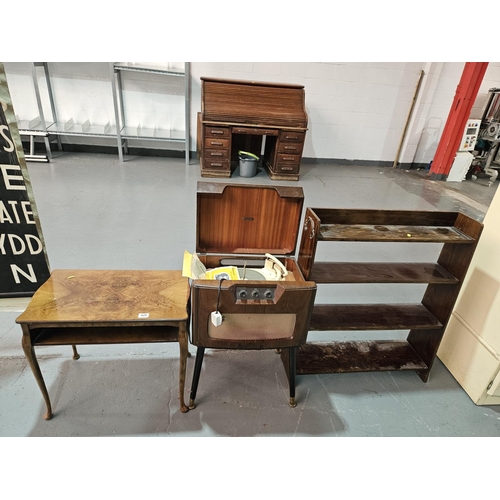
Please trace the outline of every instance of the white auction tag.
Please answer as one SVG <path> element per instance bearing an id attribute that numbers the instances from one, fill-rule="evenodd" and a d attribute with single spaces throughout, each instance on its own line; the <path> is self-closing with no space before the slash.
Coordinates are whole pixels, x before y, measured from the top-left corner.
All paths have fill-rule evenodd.
<path id="1" fill-rule="evenodd" d="M 138 316 L 138 318 L 147 318 L 149 317 L 149 313 L 139 313 Z"/>

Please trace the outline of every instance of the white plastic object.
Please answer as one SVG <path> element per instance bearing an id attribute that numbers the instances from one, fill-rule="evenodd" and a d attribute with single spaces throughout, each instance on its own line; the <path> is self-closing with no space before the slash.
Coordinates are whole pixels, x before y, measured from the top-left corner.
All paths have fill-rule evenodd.
<path id="1" fill-rule="evenodd" d="M 213 311 L 211 314 L 211 318 L 212 324 L 216 327 L 220 326 L 222 324 L 223 320 L 222 314 L 218 311 Z"/>

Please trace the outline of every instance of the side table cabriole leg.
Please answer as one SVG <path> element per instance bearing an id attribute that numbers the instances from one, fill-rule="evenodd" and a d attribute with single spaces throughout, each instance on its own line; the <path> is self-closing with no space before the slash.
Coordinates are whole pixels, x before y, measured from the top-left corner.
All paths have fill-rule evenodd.
<path id="1" fill-rule="evenodd" d="M 44 416 L 44 420 L 50 420 L 53 415 L 49 395 L 36 357 L 34 349 L 31 342 L 30 332 L 27 326 L 23 325 L 22 328 L 23 329 L 22 346 L 26 357 L 40 389 L 46 404 L 47 410 Z"/>
<path id="2" fill-rule="evenodd" d="M 187 362 L 188 352 L 188 337 L 186 325 L 183 321 L 179 326 L 179 332 L 178 337 L 180 349 L 180 361 L 179 384 L 179 389 L 180 409 L 183 414 L 189 411 L 189 407 L 185 404 L 184 399 L 185 383 Z"/>
<path id="3" fill-rule="evenodd" d="M 78 360 L 80 357 L 79 353 L 78 353 L 75 345 L 72 345 L 73 353 L 73 358 L 74 360 Z"/>

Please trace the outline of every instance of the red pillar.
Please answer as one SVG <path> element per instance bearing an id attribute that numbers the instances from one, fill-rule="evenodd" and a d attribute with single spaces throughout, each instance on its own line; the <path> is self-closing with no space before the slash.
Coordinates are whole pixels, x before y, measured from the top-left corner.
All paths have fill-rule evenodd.
<path id="1" fill-rule="evenodd" d="M 488 63 L 482 62 L 471 63 L 467 62 L 464 67 L 446 123 L 431 166 L 429 175 L 432 180 L 445 180 L 449 173 L 461 140 L 466 123 L 470 116 L 470 112 L 474 103 L 488 65 Z"/>

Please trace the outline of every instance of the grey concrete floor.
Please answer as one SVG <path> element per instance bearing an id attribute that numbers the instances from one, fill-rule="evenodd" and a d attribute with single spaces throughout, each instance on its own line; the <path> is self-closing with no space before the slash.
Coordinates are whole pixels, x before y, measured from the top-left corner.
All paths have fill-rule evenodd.
<path id="1" fill-rule="evenodd" d="M 477 407 L 438 359 L 426 384 L 413 372 L 356 373 L 298 377 L 297 408 L 288 407 L 286 376 L 278 356 L 272 351 L 206 351 L 195 410 L 181 414 L 178 399 L 178 348 L 175 344 L 104 346 L 80 346 L 81 359 L 72 361 L 70 347 L 38 347 L 37 354 L 53 404 L 54 419 L 43 421 L 44 402 L 21 349 L 21 329 L 14 321 L 26 305 L 22 300 L 0 300 L 0 437 L 49 436 L 130 436 L 141 437 L 162 436 L 191 437 L 213 436 L 394 437 L 496 437 L 500 436 L 500 407 Z M 195 251 L 196 182 L 202 180 L 196 159 L 187 168 L 181 159 L 128 156 L 122 164 L 115 155 L 61 153 L 49 164 L 28 163 L 29 171 L 52 269 L 181 269 L 183 250 Z M 488 188 L 486 179 L 456 183 L 427 181 L 424 172 L 384 168 L 305 163 L 299 182 L 275 182 L 284 185 L 303 186 L 306 206 L 419 210 L 460 210 L 482 221 L 499 183 Z M 319 256 L 331 259 L 391 259 L 423 261 L 436 258 L 440 245 L 364 244 L 345 243 L 320 247 Z M 347 302 L 420 300 L 424 285 L 371 285 L 367 286 L 333 285 L 318 291 L 318 302 L 332 297 Z M 263 171 L 252 179 L 240 178 L 237 171 L 228 182 L 268 184 L 272 183 Z M 315 333 L 314 339 L 353 337 L 342 331 L 336 334 Z M 407 337 L 405 331 L 377 333 L 377 338 Z M 187 399 L 195 357 L 188 359 Z"/>

